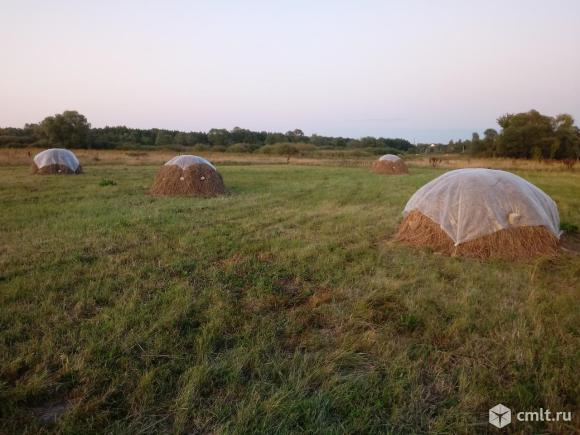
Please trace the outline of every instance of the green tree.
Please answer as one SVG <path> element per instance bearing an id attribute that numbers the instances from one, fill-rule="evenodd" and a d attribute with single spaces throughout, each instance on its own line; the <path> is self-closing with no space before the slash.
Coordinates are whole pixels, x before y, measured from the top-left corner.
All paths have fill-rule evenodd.
<path id="1" fill-rule="evenodd" d="M 228 145 L 230 133 L 225 129 L 211 129 L 208 133 L 208 139 L 210 143 L 214 146 L 223 146 Z"/>
<path id="2" fill-rule="evenodd" d="M 174 140 L 174 142 L 179 145 L 185 146 L 186 145 L 192 145 L 189 140 L 189 136 L 187 133 L 183 132 L 179 132 L 175 135 Z"/>
<path id="3" fill-rule="evenodd" d="M 504 115 L 498 119 L 498 123 L 503 129 L 499 138 L 499 150 L 501 155 L 509 157 L 538 158 L 548 158 L 553 154 L 555 137 L 553 127 L 553 119 L 547 116 L 540 114 L 537 110 L 532 110 L 528 112 L 515 114 L 508 114 Z"/>
<path id="4" fill-rule="evenodd" d="M 173 136 L 169 131 L 165 130 L 158 130 L 156 136 L 155 141 L 155 145 L 160 146 L 173 144 Z"/>
<path id="5" fill-rule="evenodd" d="M 75 111 L 66 111 L 61 114 L 57 114 L 53 116 L 47 117 L 39 124 L 38 131 L 42 137 L 46 139 L 49 144 L 67 147 L 83 147 L 88 145 L 88 137 L 91 125 L 88 122 L 85 116 Z"/>
<path id="6" fill-rule="evenodd" d="M 498 140 L 498 133 L 495 129 L 489 128 L 484 131 L 484 137 L 483 141 L 485 153 L 490 156 L 496 157 L 497 152 Z"/>
<path id="7" fill-rule="evenodd" d="M 479 134 L 477 132 L 473 132 L 475 133 L 472 133 L 471 146 L 471 153 L 477 155 L 482 154 L 484 151 L 484 145 L 480 138 Z"/>
<path id="8" fill-rule="evenodd" d="M 560 159 L 575 159 L 580 158 L 580 131 L 574 124 L 574 120 L 572 116 L 567 114 L 560 114 L 554 118 L 555 139 L 553 149 L 553 158 Z"/>

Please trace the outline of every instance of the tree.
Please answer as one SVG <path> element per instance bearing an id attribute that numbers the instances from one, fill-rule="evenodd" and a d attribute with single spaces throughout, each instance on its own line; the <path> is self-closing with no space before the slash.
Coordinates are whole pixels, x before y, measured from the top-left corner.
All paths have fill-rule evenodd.
<path id="1" fill-rule="evenodd" d="M 484 145 L 480 139 L 480 137 L 478 133 L 474 132 L 473 134 L 472 132 L 471 146 L 471 150 L 472 154 L 482 154 L 484 151 Z"/>
<path id="2" fill-rule="evenodd" d="M 362 147 L 374 147 L 378 145 L 377 143 L 377 139 L 373 137 L 367 136 L 368 137 L 363 137 L 359 140 Z"/>
<path id="3" fill-rule="evenodd" d="M 185 146 L 187 145 L 191 145 L 194 143 L 190 143 L 188 134 L 184 132 L 179 132 L 175 135 L 174 140 L 174 142 L 179 145 Z"/>
<path id="4" fill-rule="evenodd" d="M 515 114 L 508 114 L 504 115 L 498 119 L 498 123 L 503 129 L 500 135 L 499 146 L 499 150 L 501 154 L 508 157 L 541 158 L 549 158 L 553 152 L 555 139 L 553 128 L 553 119 L 547 116 L 540 114 L 537 110 L 532 110 L 528 112 Z"/>
<path id="5" fill-rule="evenodd" d="M 280 133 L 267 133 L 266 140 L 265 138 L 265 143 L 268 145 L 285 142 L 287 140 L 286 136 Z"/>
<path id="6" fill-rule="evenodd" d="M 552 158 L 561 159 L 575 159 L 580 158 L 580 131 L 574 124 L 574 120 L 572 116 L 567 114 L 560 114 L 554 118 L 554 122 L 555 138 Z"/>
<path id="7" fill-rule="evenodd" d="M 487 155 L 495 157 L 497 152 L 498 133 L 495 129 L 489 128 L 484 131 L 484 137 L 483 141 L 485 152 Z"/>
<path id="8" fill-rule="evenodd" d="M 210 143 L 214 146 L 223 146 L 228 145 L 228 141 L 230 133 L 225 129 L 211 129 L 208 133 L 208 139 Z"/>
<path id="9" fill-rule="evenodd" d="M 58 145 L 66 147 L 82 147 L 88 145 L 88 137 L 91 125 L 88 122 L 85 116 L 75 111 L 66 111 L 61 114 L 57 114 L 46 118 L 40 123 L 38 130 L 41 136 L 45 138 L 50 144 Z"/>
<path id="10" fill-rule="evenodd" d="M 159 146 L 168 145 L 173 143 L 173 136 L 169 131 L 165 130 L 158 130 L 156 135 L 155 144 L 155 145 Z"/>
<path id="11" fill-rule="evenodd" d="M 305 138 L 303 131 L 300 129 L 293 129 L 295 130 L 288 131 L 284 134 L 290 142 L 300 142 L 304 140 Z"/>

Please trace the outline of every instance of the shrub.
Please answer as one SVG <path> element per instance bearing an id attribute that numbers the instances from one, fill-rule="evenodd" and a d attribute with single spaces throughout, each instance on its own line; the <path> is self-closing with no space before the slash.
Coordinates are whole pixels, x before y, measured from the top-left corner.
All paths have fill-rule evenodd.
<path id="1" fill-rule="evenodd" d="M 248 144 L 242 143 L 237 143 L 228 147 L 226 151 L 228 152 L 235 153 L 249 153 L 253 152 L 255 148 Z"/>
<path id="2" fill-rule="evenodd" d="M 260 148 L 260 152 L 267 154 L 278 155 L 284 155 L 288 156 L 295 155 L 299 153 L 299 149 L 293 144 L 283 143 L 277 143 L 279 144 L 266 145 Z"/>
<path id="3" fill-rule="evenodd" d="M 193 151 L 202 152 L 211 150 L 211 148 L 209 145 L 205 144 L 195 144 L 197 145 L 193 146 Z"/>

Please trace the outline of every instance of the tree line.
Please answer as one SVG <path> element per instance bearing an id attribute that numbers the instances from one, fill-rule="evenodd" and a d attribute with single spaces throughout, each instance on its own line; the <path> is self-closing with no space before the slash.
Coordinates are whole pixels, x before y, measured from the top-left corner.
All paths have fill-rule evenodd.
<path id="1" fill-rule="evenodd" d="M 417 148 L 417 152 L 456 153 L 466 153 L 474 156 L 537 159 L 552 159 L 563 160 L 580 158 L 580 130 L 570 114 L 562 114 L 552 117 L 544 115 L 536 110 L 514 114 L 506 114 L 498 118 L 497 122 L 501 128 L 499 132 L 493 128 L 485 129 L 482 137 L 477 133 L 473 133 L 471 140 L 451 141 L 447 144 L 420 144 Z"/>
<path id="2" fill-rule="evenodd" d="M 212 129 L 207 132 L 189 132 L 161 129 L 136 129 L 123 126 L 98 128 L 92 128 L 85 116 L 75 111 L 66 111 L 60 114 L 48 117 L 38 124 L 27 124 L 22 128 L 0 128 L 0 146 L 7 147 L 40 146 L 60 146 L 70 148 L 121 149 L 148 148 L 193 148 L 199 150 L 243 152 L 252 152 L 259 150 L 272 153 L 293 154 L 302 150 L 315 149 L 358 149 L 374 154 L 391 152 L 399 154 L 412 149 L 413 145 L 405 139 L 365 137 L 358 139 L 316 135 L 306 136 L 302 130 L 296 129 L 283 133 L 277 132 L 257 131 L 236 127 L 230 130 L 224 129 Z"/>
<path id="3" fill-rule="evenodd" d="M 403 138 L 363 137 L 358 139 L 315 135 L 307 136 L 300 128 L 285 133 L 250 130 L 238 127 L 231 129 L 212 129 L 207 132 L 189 132 L 161 129 L 136 129 L 123 126 L 98 128 L 92 128 L 85 116 L 75 111 L 68 111 L 48 117 L 38 124 L 27 124 L 22 128 L 0 128 L 0 147 L 24 147 L 28 146 L 109 149 L 139 149 L 172 148 L 178 150 L 192 149 L 198 151 L 259 152 L 290 155 L 317 150 L 338 150 L 365 155 L 416 153 L 461 153 L 476 156 L 539 159 L 580 159 L 580 131 L 571 115 L 561 114 L 553 117 L 542 114 L 535 110 L 521 113 L 504 115 L 498 118 L 499 131 L 493 128 L 486 129 L 483 134 L 473 133 L 470 140 L 451 141 L 446 144 L 420 144 L 415 146 Z"/>

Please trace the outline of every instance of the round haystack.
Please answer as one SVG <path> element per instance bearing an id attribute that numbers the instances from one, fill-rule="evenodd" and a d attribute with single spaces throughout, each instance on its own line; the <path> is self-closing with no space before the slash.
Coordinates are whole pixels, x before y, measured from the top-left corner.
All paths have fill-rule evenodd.
<path id="1" fill-rule="evenodd" d="M 475 168 L 450 171 L 425 185 L 414 194 L 408 202 L 403 213 L 404 217 L 396 236 L 397 240 L 417 247 L 428 247 L 443 254 L 485 258 L 493 257 L 516 260 L 556 254 L 560 235 L 558 210 L 556 204 L 546 193 L 520 177 L 505 171 Z"/>
<path id="2" fill-rule="evenodd" d="M 381 157 L 377 160 L 372 163 L 372 170 L 377 173 L 388 174 L 408 174 L 408 169 L 404 161 L 399 157 L 395 155 L 391 154 L 386 154 Z"/>
<path id="3" fill-rule="evenodd" d="M 200 157 L 191 155 L 181 155 L 173 158 L 166 163 L 158 172 L 151 190 L 152 195 L 179 196 L 214 196 L 226 193 L 222 177 L 214 166 L 208 161 Z"/>
<path id="4" fill-rule="evenodd" d="M 32 165 L 32 173 L 41 175 L 56 174 L 64 175 L 69 174 L 79 174 L 82 172 L 82 168 L 75 154 L 70 150 L 58 148 L 52 148 L 41 152 L 34 157 Z"/>

